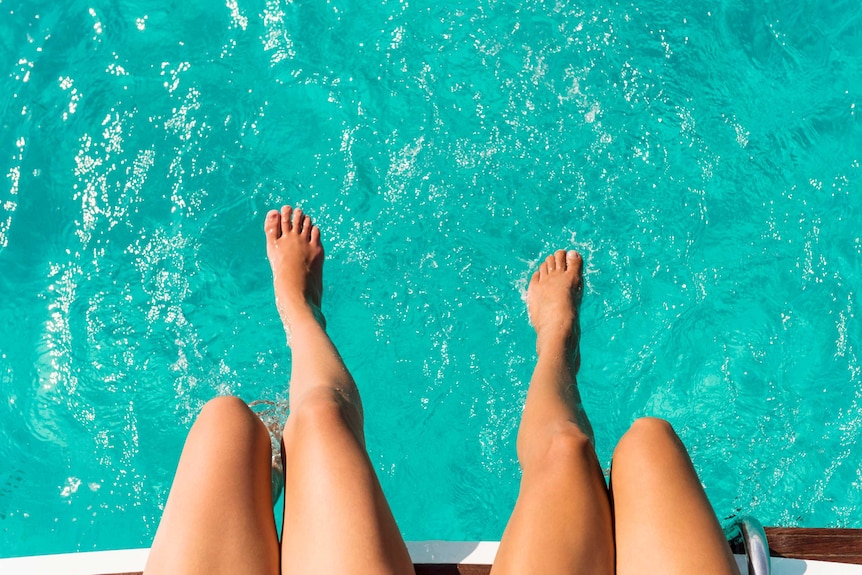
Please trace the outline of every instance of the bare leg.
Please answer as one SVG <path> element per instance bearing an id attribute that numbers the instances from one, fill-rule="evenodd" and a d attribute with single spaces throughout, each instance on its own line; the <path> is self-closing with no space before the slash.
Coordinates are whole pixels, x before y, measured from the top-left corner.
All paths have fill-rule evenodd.
<path id="1" fill-rule="evenodd" d="M 581 407 L 575 379 L 579 361 L 577 353 L 579 333 L 577 312 L 581 293 L 581 256 L 575 252 L 559 250 L 545 261 L 533 276 L 528 289 L 528 307 L 531 320 L 537 334 L 538 359 L 528 392 L 517 441 L 518 456 L 523 472 L 520 493 L 510 520 L 504 533 L 492 573 L 496 575 L 555 574 L 612 574 L 614 570 L 614 553 L 611 514 L 606 486 L 592 444 L 589 423 Z"/>
<path id="2" fill-rule="evenodd" d="M 279 573 L 279 548 L 272 510 L 271 487 L 271 446 L 268 432 L 257 416 L 237 397 L 220 397 L 207 403 L 190 431 L 182 454 L 164 513 L 155 537 L 145 570 L 146 575 L 165 574 L 194 574 Z"/>
<path id="3" fill-rule="evenodd" d="M 614 455 L 611 480 L 617 550 L 617 573 L 621 575 L 639 575 L 643 573 L 722 575 L 740 575 L 729 547 L 684 447 L 668 422 L 658 419 L 644 418 L 636 421 L 619 442 Z"/>
<path id="4" fill-rule="evenodd" d="M 277 307 L 287 333 L 293 359 L 290 386 L 290 414 L 284 428 L 285 470 L 285 510 L 282 543 L 282 566 L 285 573 L 298 574 L 321 573 L 404 574 L 413 573 L 412 563 L 365 449 L 362 409 L 356 385 L 323 327 L 320 312 L 322 285 L 323 250 L 319 230 L 300 210 L 285 206 L 280 213 L 272 210 L 265 219 L 268 255 L 273 271 Z"/>

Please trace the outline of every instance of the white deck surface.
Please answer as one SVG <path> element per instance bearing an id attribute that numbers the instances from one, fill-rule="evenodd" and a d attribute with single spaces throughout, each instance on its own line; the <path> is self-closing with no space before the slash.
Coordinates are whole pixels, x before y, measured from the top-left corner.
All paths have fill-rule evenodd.
<path id="1" fill-rule="evenodd" d="M 0 559 L 0 575 L 99 575 L 103 574 L 142 571 L 150 549 L 134 549 L 129 550 L 62 554 L 4 559 Z M 493 562 L 499 542 L 460 542 L 424 541 L 420 542 L 408 542 L 408 548 L 415 563 L 444 563 L 489 564 Z M 862 575 L 862 565 L 851 565 L 834 563 L 772 558 L 772 571 L 774 575 Z M 747 571 L 743 557 L 736 556 L 742 575 Z"/>

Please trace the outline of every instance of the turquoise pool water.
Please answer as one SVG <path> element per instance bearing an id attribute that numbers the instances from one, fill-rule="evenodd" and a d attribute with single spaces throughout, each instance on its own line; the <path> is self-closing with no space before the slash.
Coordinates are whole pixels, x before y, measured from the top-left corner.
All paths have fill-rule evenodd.
<path id="1" fill-rule="evenodd" d="M 301 205 L 319 221 L 328 253 L 324 307 L 332 334 L 364 393 L 370 454 L 407 539 L 497 539 L 508 517 L 520 480 L 513 442 L 534 354 L 522 293 L 536 262 L 555 247 L 578 247 L 586 258 L 581 387 L 605 466 L 614 443 L 636 416 L 668 417 L 687 444 L 720 519 L 751 512 L 765 524 L 862 527 L 862 329 L 860 325 L 862 14 L 855 1 L 686 3 L 510 2 L 188 1 L 182 2 L 1 0 L 0 10 L 0 386 L 0 556 L 145 546 L 154 534 L 186 432 L 204 401 L 224 392 L 252 399 L 285 399 L 290 360 L 274 308 L 260 222 L 266 210 L 285 201 Z"/>

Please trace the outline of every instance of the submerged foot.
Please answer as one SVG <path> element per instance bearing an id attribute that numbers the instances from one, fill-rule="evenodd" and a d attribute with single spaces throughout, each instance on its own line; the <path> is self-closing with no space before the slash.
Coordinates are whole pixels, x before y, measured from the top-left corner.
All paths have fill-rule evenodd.
<path id="1" fill-rule="evenodd" d="M 528 313 L 532 324 L 537 334 L 537 350 L 540 355 L 550 348 L 559 349 L 573 355 L 576 363 L 579 333 L 578 309 L 582 293 L 582 259 L 579 253 L 575 251 L 558 250 L 542 263 L 532 277 L 527 292 Z"/>
<path id="2" fill-rule="evenodd" d="M 323 323 L 320 307 L 322 294 L 322 276 L 324 252 L 320 239 L 320 231 L 300 208 L 294 209 L 290 206 L 283 206 L 281 212 L 273 210 L 268 213 L 265 220 L 265 231 L 267 243 L 267 254 L 272 268 L 276 305 L 289 339 L 290 326 L 298 322 L 311 320 Z"/>

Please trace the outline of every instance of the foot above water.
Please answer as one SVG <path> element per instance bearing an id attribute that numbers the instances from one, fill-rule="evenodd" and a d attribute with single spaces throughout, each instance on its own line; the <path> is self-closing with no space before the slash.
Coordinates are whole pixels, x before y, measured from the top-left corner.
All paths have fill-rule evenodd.
<path id="1" fill-rule="evenodd" d="M 281 319 L 289 335 L 289 326 L 299 321 L 313 320 L 322 323 L 320 309 L 322 294 L 322 277 L 324 257 L 324 251 L 320 238 L 320 230 L 300 208 L 295 209 L 290 206 L 283 206 L 281 211 L 272 210 L 267 214 L 264 225 L 268 258 L 272 269 L 276 304 Z"/>
<path id="2" fill-rule="evenodd" d="M 527 301 L 530 320 L 537 334 L 537 349 L 540 353 L 546 346 L 563 344 L 568 351 L 574 351 L 577 346 L 578 328 L 578 310 L 582 294 L 582 259 L 579 253 L 575 251 L 558 250 L 553 254 L 548 256 L 531 278 L 527 293 Z"/>

